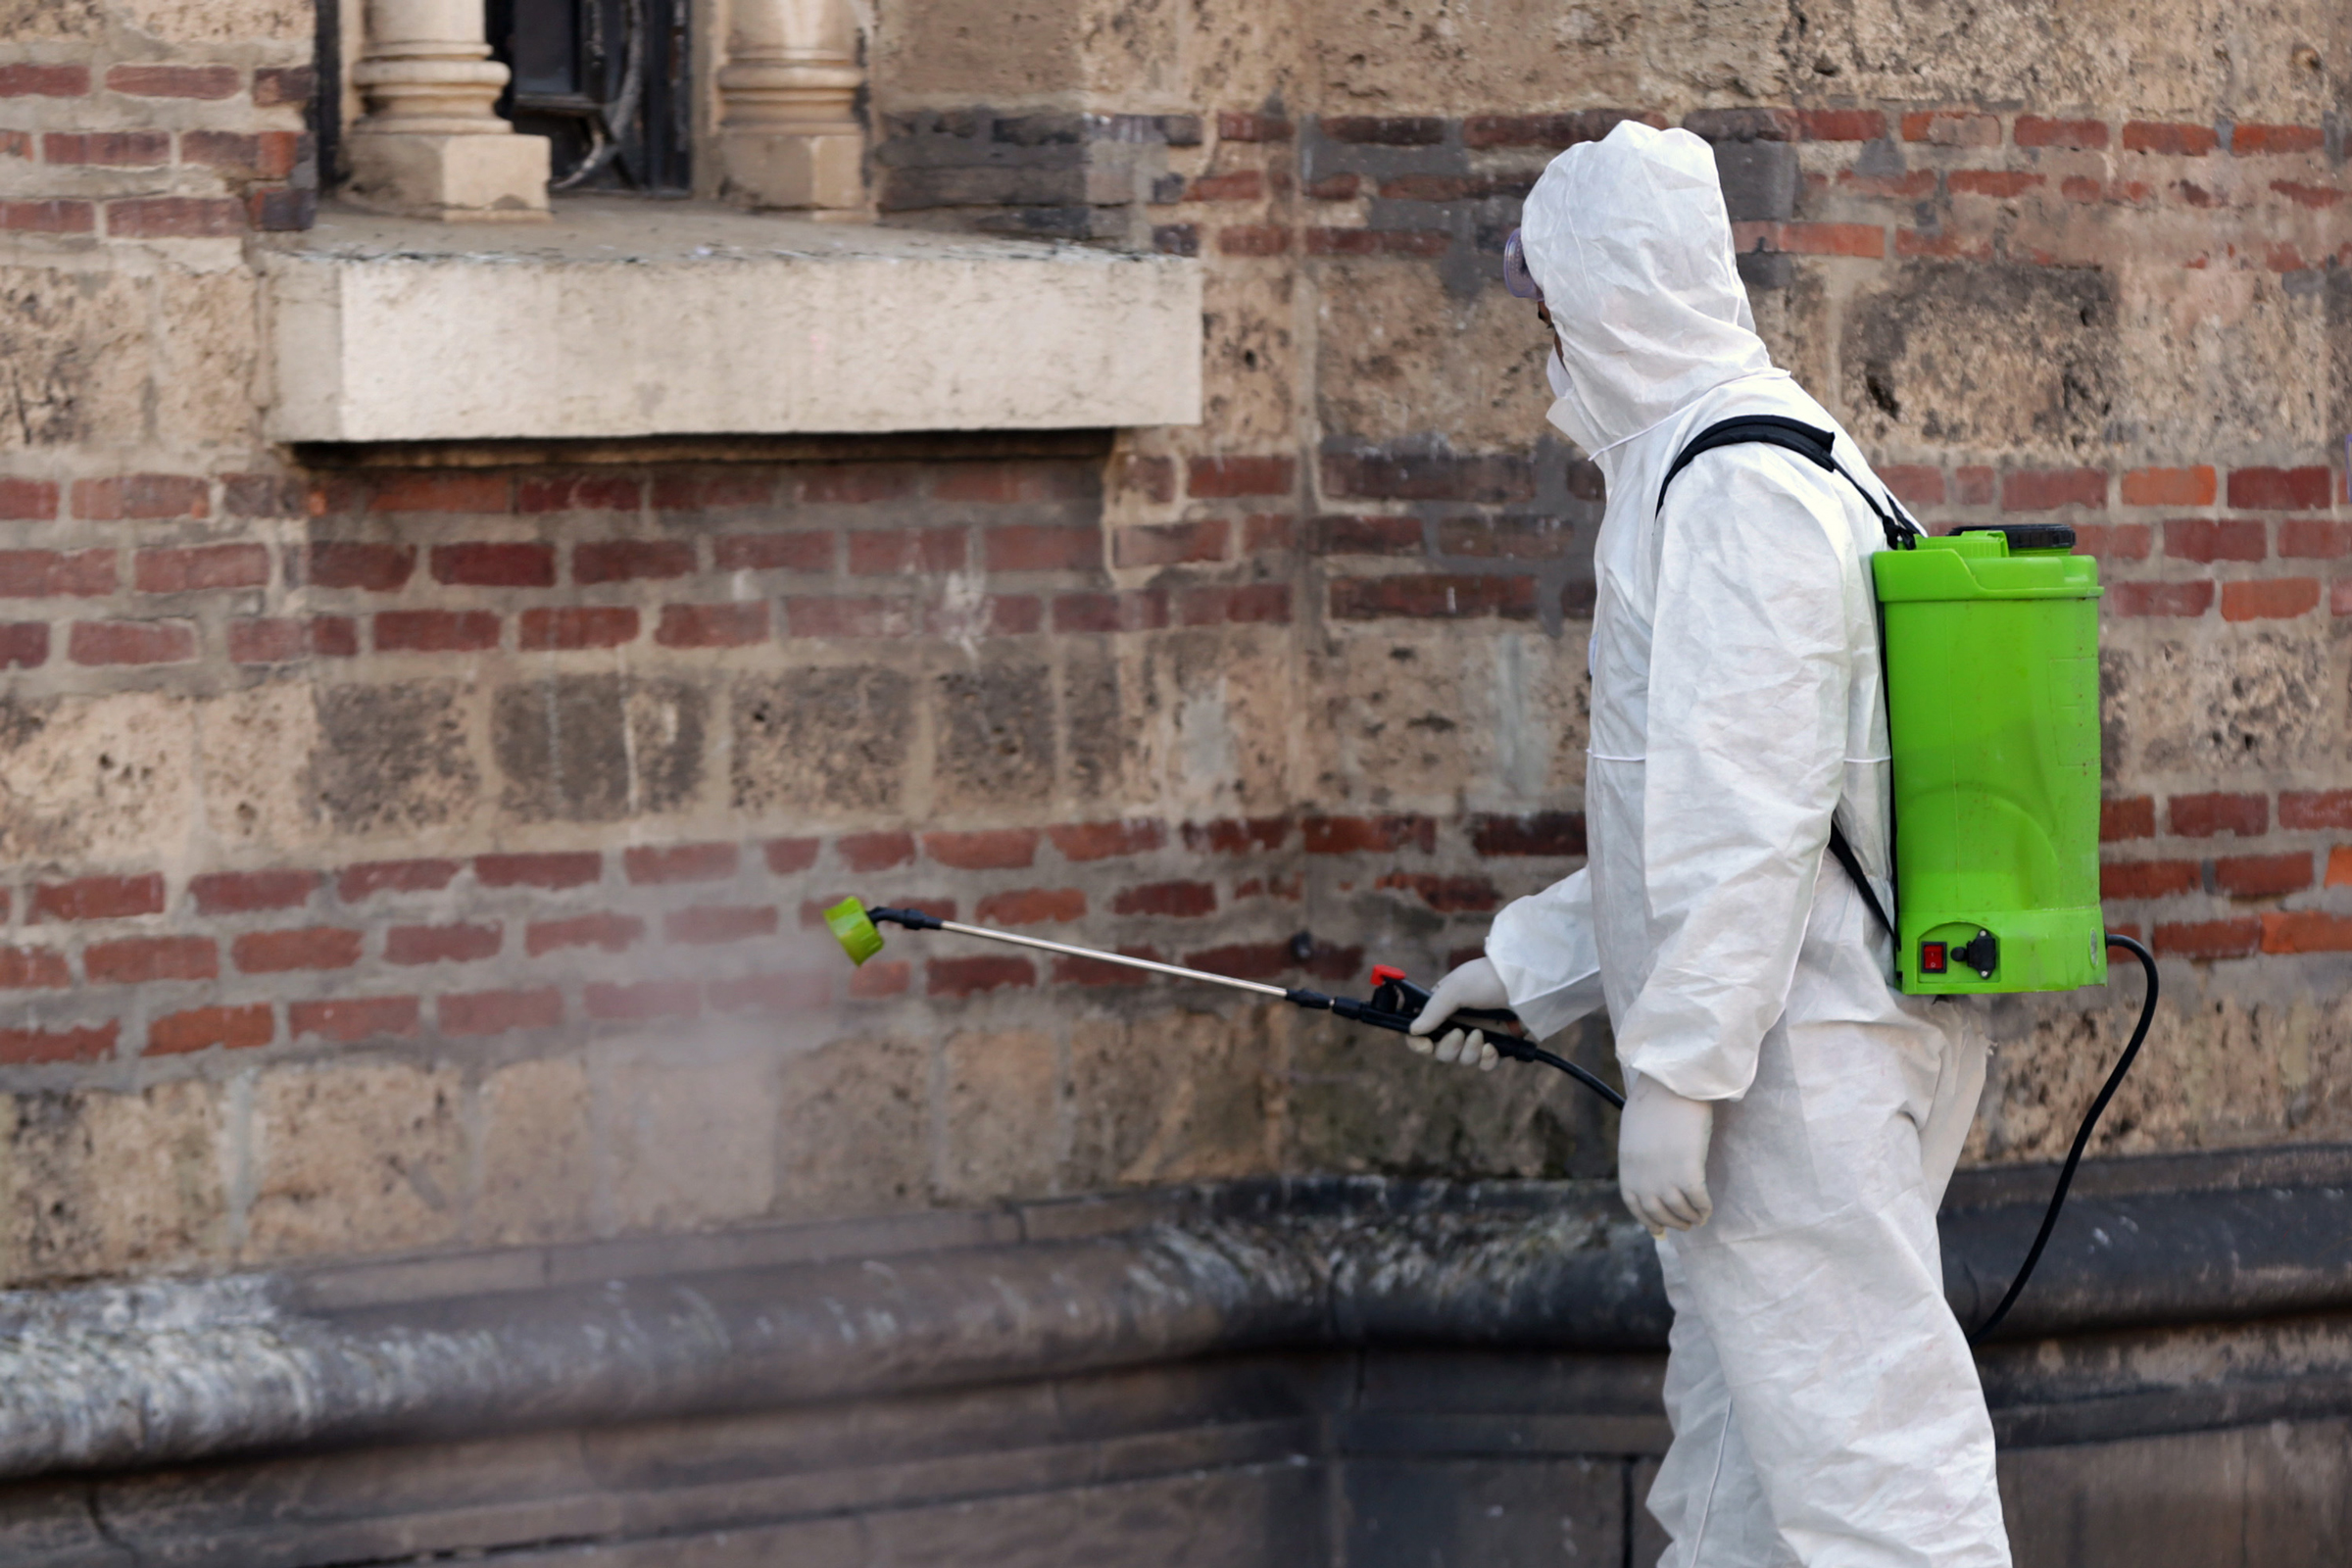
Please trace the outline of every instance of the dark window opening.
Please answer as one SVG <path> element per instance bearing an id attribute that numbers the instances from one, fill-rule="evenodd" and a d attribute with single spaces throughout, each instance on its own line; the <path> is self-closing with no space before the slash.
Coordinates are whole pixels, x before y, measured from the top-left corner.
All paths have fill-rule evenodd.
<path id="1" fill-rule="evenodd" d="M 496 109 L 523 133 L 548 136 L 553 144 L 553 189 L 679 196 L 690 189 L 691 104 L 687 22 L 690 0 L 488 0 L 486 21 L 494 54 L 513 74 Z"/>

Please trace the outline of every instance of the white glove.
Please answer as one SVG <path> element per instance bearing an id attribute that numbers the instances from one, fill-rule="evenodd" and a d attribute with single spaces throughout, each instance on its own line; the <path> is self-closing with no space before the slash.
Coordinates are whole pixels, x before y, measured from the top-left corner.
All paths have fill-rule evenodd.
<path id="1" fill-rule="evenodd" d="M 1712 1128 L 1713 1103 L 1685 1098 L 1644 1075 L 1629 1074 L 1630 1087 L 1619 1129 L 1619 1175 L 1622 1199 L 1635 1216 L 1655 1238 L 1667 1229 L 1684 1230 L 1706 1222 L 1712 1211 L 1705 1171 Z"/>
<path id="2" fill-rule="evenodd" d="M 1494 963 L 1482 956 L 1456 967 L 1440 981 L 1430 1000 L 1409 1027 L 1407 1045 L 1418 1054 L 1432 1054 L 1433 1043 L 1429 1037 L 1458 1008 L 1504 1008 L 1510 1004 L 1507 991 Z M 1434 1055 L 1439 1061 L 1477 1065 L 1483 1070 L 1493 1070 L 1500 1058 L 1496 1050 L 1478 1029 L 1456 1029 L 1434 1041 Z"/>

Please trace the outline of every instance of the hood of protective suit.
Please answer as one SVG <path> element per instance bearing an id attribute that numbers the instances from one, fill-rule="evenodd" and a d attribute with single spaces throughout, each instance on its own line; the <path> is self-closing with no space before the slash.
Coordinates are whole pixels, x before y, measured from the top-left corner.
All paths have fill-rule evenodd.
<path id="1" fill-rule="evenodd" d="M 1742 377 L 1777 374 L 1754 323 L 1737 270 L 1731 229 L 1711 148 L 1687 130 L 1659 131 L 1631 121 L 1618 123 L 1603 140 L 1571 146 L 1551 162 L 1524 204 L 1521 238 L 1529 270 L 1542 290 L 1561 341 L 1561 353 L 1550 368 L 1556 399 L 1549 420 L 1595 457 L 1658 424 L 1702 394 Z"/>

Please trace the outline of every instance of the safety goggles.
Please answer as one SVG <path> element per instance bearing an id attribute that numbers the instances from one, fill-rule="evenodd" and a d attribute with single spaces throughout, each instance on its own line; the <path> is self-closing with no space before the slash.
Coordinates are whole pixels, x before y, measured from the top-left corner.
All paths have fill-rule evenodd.
<path id="1" fill-rule="evenodd" d="M 1514 297 L 1544 302 L 1543 292 L 1530 271 L 1525 257 L 1521 230 L 1514 228 L 1507 237 L 1503 249 L 1503 276 L 1507 291 Z"/>

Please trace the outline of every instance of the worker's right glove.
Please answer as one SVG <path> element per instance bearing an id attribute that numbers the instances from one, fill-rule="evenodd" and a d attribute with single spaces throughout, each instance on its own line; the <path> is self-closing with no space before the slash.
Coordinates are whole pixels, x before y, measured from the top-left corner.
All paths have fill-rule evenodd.
<path id="1" fill-rule="evenodd" d="M 1407 1045 L 1418 1054 L 1434 1054 L 1439 1061 L 1472 1064 L 1491 1071 L 1499 1061 L 1499 1054 L 1481 1030 L 1456 1028 L 1431 1039 L 1451 1013 L 1460 1008 L 1506 1008 L 1509 1004 L 1508 992 L 1492 961 L 1482 956 L 1457 966 L 1441 980 L 1408 1031 Z"/>
<path id="2" fill-rule="evenodd" d="M 1706 1184 L 1706 1160 L 1711 1139 L 1713 1102 L 1683 1098 L 1648 1076 L 1629 1072 L 1629 1089 L 1619 1127 L 1619 1171 L 1621 1196 L 1637 1219 L 1656 1237 L 1668 1229 L 1683 1230 L 1704 1223 L 1713 1209 Z"/>

